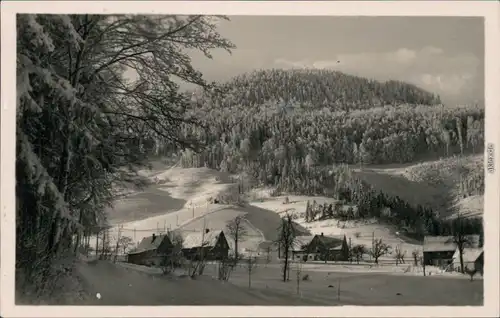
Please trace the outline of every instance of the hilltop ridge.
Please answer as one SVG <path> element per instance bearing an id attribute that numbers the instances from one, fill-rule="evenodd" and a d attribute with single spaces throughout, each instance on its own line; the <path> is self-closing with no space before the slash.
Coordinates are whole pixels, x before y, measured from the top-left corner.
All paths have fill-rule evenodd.
<path id="1" fill-rule="evenodd" d="M 241 74 L 222 84 L 223 89 L 229 96 L 222 104 L 227 105 L 260 105 L 274 101 L 289 105 L 299 106 L 308 109 L 315 109 L 328 108 L 332 110 L 347 110 L 364 109 L 388 105 L 411 104 L 439 105 L 441 101 L 438 95 L 427 91 L 412 84 L 393 80 L 382 82 L 331 70 L 305 69 L 267 69 Z"/>

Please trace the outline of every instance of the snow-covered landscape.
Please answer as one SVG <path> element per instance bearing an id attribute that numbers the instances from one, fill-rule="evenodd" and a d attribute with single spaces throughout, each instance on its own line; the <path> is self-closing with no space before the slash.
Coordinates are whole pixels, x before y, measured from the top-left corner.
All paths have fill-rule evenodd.
<path id="1" fill-rule="evenodd" d="M 393 247 L 399 246 L 406 254 L 407 262 L 412 262 L 411 255 L 413 251 L 422 251 L 422 243 L 406 237 L 396 229 L 375 219 L 364 220 L 344 221 L 334 219 L 305 222 L 304 217 L 307 201 L 322 205 L 334 202 L 332 198 L 317 196 L 289 195 L 271 196 L 272 188 L 254 188 L 243 196 L 249 201 L 242 206 L 213 204 L 210 199 L 228 195 L 237 196 L 237 184 L 233 183 L 230 175 L 206 168 L 195 168 L 183 169 L 176 166 L 152 172 L 148 177 L 154 184 L 144 192 L 160 189 L 166 193 L 162 199 L 165 206 L 173 206 L 169 200 L 182 200 L 187 203 L 177 211 L 167 211 L 163 214 L 147 218 L 147 207 L 137 221 L 132 221 L 118 224 L 110 229 L 110 245 L 115 245 L 117 236 L 132 236 L 135 244 L 155 233 L 170 231 L 192 232 L 208 228 L 212 230 L 226 230 L 228 222 L 239 216 L 244 216 L 248 232 L 244 241 L 240 243 L 241 253 L 247 251 L 265 253 L 260 247 L 262 242 L 266 241 L 266 237 L 262 231 L 250 222 L 254 210 L 250 207 L 254 206 L 282 217 L 286 214 L 293 216 L 294 221 L 308 231 L 310 235 L 320 234 L 337 236 L 346 235 L 349 239 L 350 244 L 370 246 L 373 239 L 381 239 Z M 308 270 L 319 271 L 345 271 L 410 274 L 422 275 L 422 267 L 395 265 L 393 256 L 389 253 L 380 257 L 381 266 L 344 264 L 340 266 L 327 267 L 320 265 L 306 265 Z M 448 273 L 436 267 L 429 266 L 427 270 L 430 274 L 457 277 L 457 273 Z M 266 224 L 267 239 L 271 240 L 273 225 Z M 280 223 L 275 223 L 274 229 L 278 229 Z M 229 243 L 234 249 L 234 241 Z M 146 171 L 141 171 L 140 174 L 146 175 Z M 96 243 L 93 239 L 91 246 Z"/>
<path id="2" fill-rule="evenodd" d="M 19 14 L 17 18 L 17 103 L 16 138 L 16 300 L 17 304 L 130 306 L 159 305 L 335 306 L 339 305 L 416 306 L 481 306 L 484 302 L 484 149 L 485 137 L 484 70 L 484 22 L 480 19 L 436 18 L 431 21 L 416 17 L 404 20 L 386 17 L 322 17 L 169 15 Z M 413 39 L 405 33 L 421 34 Z"/>

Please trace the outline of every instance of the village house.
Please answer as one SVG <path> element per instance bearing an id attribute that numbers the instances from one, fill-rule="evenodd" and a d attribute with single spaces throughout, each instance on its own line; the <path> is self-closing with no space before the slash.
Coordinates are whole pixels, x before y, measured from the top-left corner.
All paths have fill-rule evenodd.
<path id="1" fill-rule="evenodd" d="M 154 235 L 143 238 L 136 249 L 128 253 L 127 262 L 139 265 L 153 266 L 157 266 L 161 264 L 162 259 L 168 256 L 171 252 L 174 247 L 168 235 L 160 235 L 152 234 Z"/>
<path id="2" fill-rule="evenodd" d="M 182 252 L 187 259 L 198 260 L 202 255 L 207 260 L 220 260 L 228 257 L 230 247 L 223 231 L 211 231 L 207 229 L 203 232 L 188 233 L 184 238 Z"/>
<path id="3" fill-rule="evenodd" d="M 483 276 L 484 258 L 484 252 L 483 248 L 472 248 L 466 247 L 463 251 L 462 255 L 464 270 L 475 270 Z M 452 261 L 452 266 L 454 271 L 460 272 L 461 270 L 460 255 L 457 247 L 453 256 Z"/>
<path id="4" fill-rule="evenodd" d="M 345 235 L 326 236 L 322 233 L 320 235 L 316 235 L 311 242 L 308 247 L 308 252 L 311 252 L 315 254 L 315 259 L 325 261 L 348 261 L 349 257 L 349 248 L 346 237 Z"/>
<path id="5" fill-rule="evenodd" d="M 295 237 L 295 243 L 291 250 L 291 257 L 295 260 L 311 260 L 315 259 L 313 254 L 308 254 L 307 252 L 307 248 L 315 236 L 311 235 L 309 236 L 299 236 Z M 280 258 L 285 255 L 279 255 Z"/>
<path id="6" fill-rule="evenodd" d="M 449 266 L 453 261 L 453 255 L 455 254 L 457 247 L 453 236 L 425 236 L 423 246 L 423 261 L 425 265 L 444 267 Z M 471 243 L 469 247 L 478 247 L 479 241 L 479 235 L 471 235 L 468 236 Z"/>
<path id="7" fill-rule="evenodd" d="M 450 264 L 452 260 L 456 247 L 456 245 L 452 236 L 425 236 L 423 246 L 423 261 L 425 265 L 436 266 L 446 266 Z"/>
<path id="8" fill-rule="evenodd" d="M 320 235 L 316 235 L 312 237 L 308 236 L 297 237 L 298 244 L 296 246 L 292 251 L 293 259 L 307 261 L 307 260 L 336 261 L 347 261 L 349 257 L 349 249 L 346 237 L 345 235 L 341 236 L 325 236 L 322 232 Z"/>

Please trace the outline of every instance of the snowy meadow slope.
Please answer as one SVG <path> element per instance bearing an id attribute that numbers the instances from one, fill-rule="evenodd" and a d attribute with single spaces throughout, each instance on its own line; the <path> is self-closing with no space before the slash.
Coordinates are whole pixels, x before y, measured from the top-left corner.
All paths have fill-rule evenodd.
<path id="1" fill-rule="evenodd" d="M 213 199 L 227 200 L 236 202 L 239 196 L 238 189 L 238 184 L 232 182 L 229 174 L 206 168 L 181 168 L 175 166 L 154 171 L 144 170 L 139 173 L 149 176 L 152 184 L 142 190 L 120 199 L 108 215 L 110 223 L 114 225 L 109 229 L 110 237 L 110 244 L 113 245 L 119 233 L 123 236 L 130 236 L 136 244 L 145 237 L 167 231 L 178 231 L 183 232 L 200 231 L 206 228 L 212 230 L 225 230 L 228 223 L 239 215 L 245 215 L 245 223 L 248 233 L 240 244 L 241 248 L 250 251 L 257 251 L 262 242 L 275 240 L 280 222 L 280 216 L 272 211 L 251 205 L 241 205 L 213 203 Z M 298 226 L 299 233 L 309 233 L 306 228 Z M 95 246 L 95 238 L 93 238 L 90 245 Z"/>
<path id="2" fill-rule="evenodd" d="M 174 165 L 141 170 L 140 174 L 149 178 L 151 184 L 142 191 L 136 192 L 118 200 L 109 214 L 110 223 L 117 225 L 111 229 L 111 236 L 116 237 L 119 227 L 122 226 L 121 235 L 132 237 L 135 242 L 140 241 L 143 237 L 168 230 L 197 231 L 207 228 L 214 230 L 224 230 L 228 222 L 240 215 L 245 215 L 249 235 L 240 245 L 245 250 L 257 250 L 262 242 L 275 240 L 280 218 L 287 213 L 294 215 L 294 221 L 301 226 L 303 234 L 345 235 L 350 238 L 352 244 L 361 244 L 370 246 L 372 238 L 380 238 L 393 247 L 397 246 L 405 250 L 408 256 L 414 250 L 421 248 L 421 243 L 405 236 L 398 228 L 379 221 L 377 219 L 342 221 L 334 219 L 305 222 L 304 215 L 307 202 L 321 204 L 335 203 L 335 199 L 329 197 L 282 194 L 278 196 L 271 196 L 274 188 L 256 187 L 245 194 L 246 206 L 218 204 L 209 203 L 215 198 L 226 197 L 236 200 L 238 196 L 238 186 L 229 174 L 207 168 L 184 168 Z M 451 159 L 404 165 L 387 165 L 352 167 L 353 174 L 375 188 L 394 196 L 398 196 L 410 203 L 427 204 L 435 208 L 446 205 L 446 200 L 453 199 L 454 205 L 459 208 L 454 212 L 469 216 L 482 216 L 482 194 L 460 197 L 460 187 L 456 171 L 463 166 L 475 169 L 482 164 L 482 156 L 476 155 L 467 157 L 458 163 Z M 283 204 L 287 196 L 290 203 Z"/>
<path id="3" fill-rule="evenodd" d="M 377 189 L 393 196 L 398 196 L 412 204 L 421 204 L 431 207 L 440 213 L 443 218 L 459 215 L 470 217 L 482 217 L 484 201 L 484 155 L 479 155 L 457 156 L 436 160 L 431 160 L 413 164 L 399 165 L 372 165 L 354 169 L 354 175 Z"/>

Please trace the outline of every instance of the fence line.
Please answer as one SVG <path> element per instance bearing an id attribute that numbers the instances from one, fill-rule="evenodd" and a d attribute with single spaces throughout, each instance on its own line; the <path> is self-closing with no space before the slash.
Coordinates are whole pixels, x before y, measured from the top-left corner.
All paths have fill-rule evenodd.
<path id="1" fill-rule="evenodd" d="M 121 228 L 122 232 L 126 231 L 131 232 L 149 232 L 153 231 L 162 232 L 173 231 L 177 229 L 179 229 L 179 227 L 173 227 L 175 228 L 170 227 L 166 226 L 168 227 L 158 227 L 145 229 L 135 228 Z M 360 235 L 356 237 L 355 235 L 345 235 L 348 237 L 360 239 L 369 238 L 373 238 L 378 239 L 379 237 L 377 235 L 373 236 L 372 232 L 361 232 L 364 233 L 368 233 L 366 234 Z M 389 242 L 400 241 L 404 241 L 404 239 L 396 238 L 383 238 L 383 241 Z M 202 230 L 200 229 L 182 229 L 182 231 L 196 232 Z M 121 227 L 117 226 L 116 226 L 116 230 L 117 230 Z M 326 237 L 329 234 L 325 234 Z M 341 235 L 343 234 L 345 233 L 341 233 Z M 115 227 L 114 225 L 113 228 Z"/>

